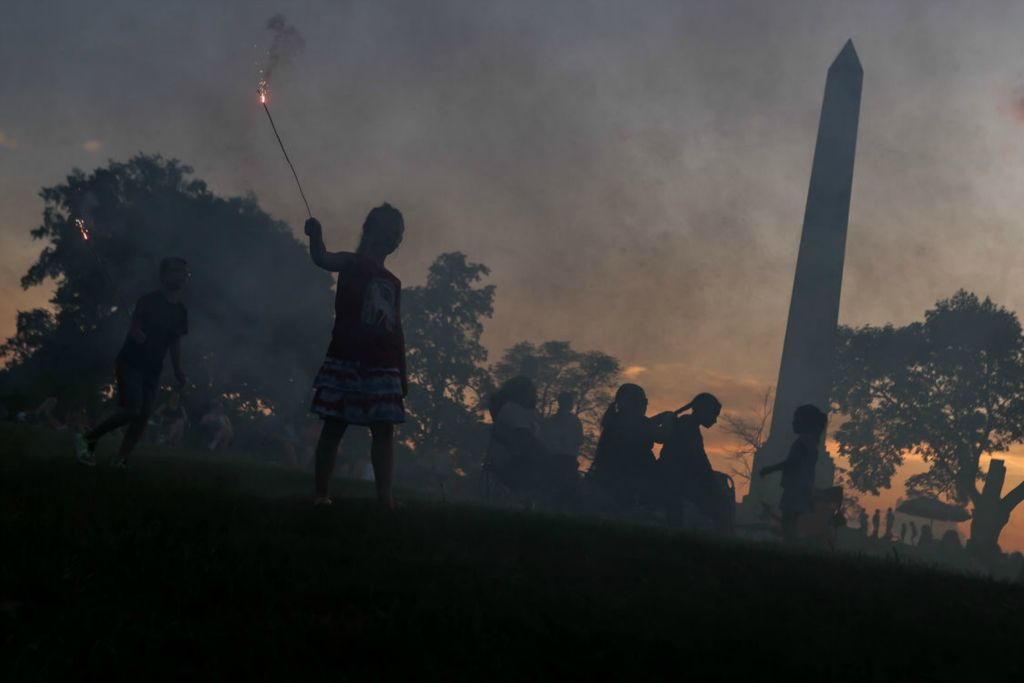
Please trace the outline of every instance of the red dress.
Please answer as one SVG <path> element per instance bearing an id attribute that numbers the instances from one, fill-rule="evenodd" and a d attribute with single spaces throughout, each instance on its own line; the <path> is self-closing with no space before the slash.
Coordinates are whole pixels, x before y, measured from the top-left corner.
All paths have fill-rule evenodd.
<path id="1" fill-rule="evenodd" d="M 405 356 L 400 307 L 401 281 L 382 266 L 357 253 L 354 265 L 339 274 L 335 305 L 336 317 L 327 356 L 314 382 L 315 392 L 311 411 L 324 418 L 360 425 L 404 422 Z"/>

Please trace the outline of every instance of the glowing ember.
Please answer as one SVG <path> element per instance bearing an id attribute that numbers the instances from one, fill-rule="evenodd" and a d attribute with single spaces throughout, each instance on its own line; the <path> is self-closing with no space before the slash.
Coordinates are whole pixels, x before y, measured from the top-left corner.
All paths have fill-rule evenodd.
<path id="1" fill-rule="evenodd" d="M 267 99 L 268 87 L 268 83 L 266 79 L 261 79 L 258 84 L 258 92 L 260 99 L 260 104 L 266 104 Z"/>
<path id="2" fill-rule="evenodd" d="M 79 230 L 84 240 L 88 241 L 90 237 L 89 231 L 85 224 L 84 219 L 78 217 L 75 221 L 75 225 Z"/>

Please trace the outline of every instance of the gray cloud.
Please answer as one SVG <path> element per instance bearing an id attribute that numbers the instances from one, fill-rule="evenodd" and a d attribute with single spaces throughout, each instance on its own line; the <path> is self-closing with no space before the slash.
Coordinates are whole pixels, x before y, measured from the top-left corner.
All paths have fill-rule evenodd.
<path id="1" fill-rule="evenodd" d="M 646 368 L 691 367 L 774 384 L 825 71 L 846 38 L 853 36 L 865 67 L 864 101 L 841 318 L 848 323 L 906 321 L 962 285 L 1022 309 L 1016 199 L 1024 149 L 1019 123 L 998 107 L 1019 80 L 1015 27 L 1024 16 L 1014 3 L 864 2 L 646 2 L 640 7 L 611 2 L 450 2 L 311 3 L 289 11 L 289 20 L 302 28 L 307 50 L 275 87 L 274 115 L 334 248 L 351 245 L 366 209 L 386 199 L 405 211 L 410 229 L 394 268 L 410 284 L 422 279 L 427 263 L 441 250 L 460 249 L 493 267 L 498 309 L 484 339 L 495 352 L 518 339 L 572 338 L 579 346 L 601 348 Z M 141 149 L 183 158 L 221 194 L 254 190 L 265 207 L 299 227 L 303 208 L 252 92 L 252 64 L 265 49 L 263 19 L 277 11 L 274 3 L 240 2 L 147 7 L 121 0 L 88 10 L 68 1 L 14 9 L 16 31 L 0 43 L 0 63 L 24 65 L 3 73 L 11 127 L 27 139 L 46 141 L 27 164 L 0 157 L 4 184 L 0 233 L 15 272 L 35 254 L 26 231 L 38 222 L 39 201 L 27 190 L 58 181 L 71 166 L 97 163 L 80 148 L 83 139 L 103 139 L 103 154 L 121 159 Z M 663 390 L 687 398 L 706 376 L 681 372 Z M 39 36 L 53 32 L 70 36 L 55 49 L 43 49 Z"/>

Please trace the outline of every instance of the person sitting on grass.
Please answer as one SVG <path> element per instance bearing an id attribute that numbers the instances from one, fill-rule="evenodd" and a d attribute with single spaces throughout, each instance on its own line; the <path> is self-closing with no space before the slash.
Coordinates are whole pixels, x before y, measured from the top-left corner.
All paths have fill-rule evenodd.
<path id="1" fill-rule="evenodd" d="M 553 467 L 567 480 L 578 479 L 578 456 L 584 437 L 582 424 L 578 416 L 572 412 L 575 402 L 574 393 L 565 390 L 557 395 L 558 411 L 543 421 L 541 428 L 541 437 L 551 457 Z"/>
<path id="2" fill-rule="evenodd" d="M 200 419 L 200 425 L 206 429 L 211 439 L 208 448 L 211 452 L 222 451 L 228 448 L 233 440 L 233 427 L 221 400 L 216 400 L 211 403 L 210 410 Z"/>
<path id="3" fill-rule="evenodd" d="M 402 244 L 405 226 L 401 211 L 385 203 L 371 210 L 364 221 L 360 240 L 356 252 L 328 252 L 325 247 L 320 223 L 314 217 L 306 221 L 305 232 L 309 239 L 311 258 L 316 265 L 326 270 L 339 273 L 335 303 L 335 323 L 326 357 L 314 381 L 315 391 L 311 410 L 323 420 L 315 456 L 314 505 L 330 505 L 329 486 L 339 445 L 349 425 L 369 426 L 372 438 L 371 453 L 378 502 L 387 509 L 394 509 L 393 484 L 394 426 L 405 421 L 404 399 L 408 386 L 400 305 L 401 281 L 384 267 L 385 260 Z"/>
<path id="4" fill-rule="evenodd" d="M 636 384 L 628 383 L 620 386 L 601 420 L 601 430 L 593 464 L 588 473 L 588 480 L 593 482 L 618 504 L 629 507 L 650 502 L 655 499 L 656 461 L 653 451 L 654 444 L 665 442 L 674 416 L 673 412 L 664 412 L 649 419 L 646 415 L 648 400 L 643 388 Z"/>
<path id="5" fill-rule="evenodd" d="M 158 442 L 164 444 L 176 447 L 181 445 L 188 423 L 188 416 L 181 402 L 180 392 L 172 391 L 165 402 L 153 413 L 153 420 L 159 429 Z"/>
<path id="6" fill-rule="evenodd" d="M 546 487 L 549 468 L 544 466 L 549 460 L 547 450 L 541 439 L 541 421 L 536 409 L 536 388 L 530 377 L 518 376 L 507 380 L 490 398 L 488 407 L 493 423 L 485 467 L 499 481 L 520 498 L 531 499 Z"/>
<path id="7" fill-rule="evenodd" d="M 181 300 L 182 293 L 190 278 L 189 266 L 183 258 L 169 257 L 162 260 L 159 267 L 160 289 L 142 296 L 135 305 L 129 332 L 117 357 L 115 368 L 118 404 L 116 410 L 92 430 L 78 433 L 75 439 L 76 456 L 81 464 L 95 465 L 95 446 L 102 436 L 123 426 L 127 426 L 115 463 L 115 467 L 126 467 L 131 453 L 144 432 L 153 404 L 162 371 L 164 357 L 169 351 L 175 377 L 179 386 L 185 386 L 186 377 L 181 364 L 181 337 L 188 333 L 187 311 Z"/>
<path id="8" fill-rule="evenodd" d="M 797 434 L 797 438 L 792 445 L 786 459 L 779 463 L 761 469 L 760 474 L 762 478 L 775 472 L 782 472 L 782 495 L 779 506 L 784 540 L 791 543 L 797 540 L 798 522 L 801 515 L 806 515 L 814 509 L 814 490 L 815 468 L 823 435 L 827 422 L 827 416 L 815 406 L 806 403 L 795 410 L 792 422 L 793 431 Z"/>

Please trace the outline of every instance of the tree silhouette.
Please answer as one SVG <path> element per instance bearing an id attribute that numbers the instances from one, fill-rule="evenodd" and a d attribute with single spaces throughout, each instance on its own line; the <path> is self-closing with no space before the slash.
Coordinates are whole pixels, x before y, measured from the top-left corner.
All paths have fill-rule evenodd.
<path id="1" fill-rule="evenodd" d="M 987 473 L 981 469 L 981 458 L 1006 451 L 1011 444 L 1024 442 L 1024 338 L 1016 313 L 962 290 L 925 313 L 925 320 L 902 327 L 867 327 L 841 329 L 833 400 L 836 410 L 848 417 L 835 434 L 841 454 L 850 460 L 849 480 L 859 490 L 876 494 L 880 488 L 887 487 L 909 452 L 921 456 L 929 470 L 909 478 L 906 489 L 913 495 L 933 495 L 974 507 L 971 529 L 972 548 L 985 555 L 992 552 L 1013 508 L 1024 499 L 1024 483 L 1000 497 L 1005 469 L 1000 460 L 992 459 Z M 977 485 L 988 473 L 988 479 L 982 491 Z"/>
<path id="2" fill-rule="evenodd" d="M 738 440 L 739 444 L 729 457 L 732 462 L 730 469 L 734 477 L 749 482 L 752 476 L 752 463 L 754 456 L 764 445 L 768 437 L 774 393 L 773 387 L 767 387 L 760 396 L 759 404 L 753 415 L 746 417 L 730 414 L 724 415 L 722 419 L 724 431 Z"/>
<path id="3" fill-rule="evenodd" d="M 425 286 L 406 288 L 403 292 L 403 327 L 405 332 L 410 389 L 408 398 L 409 422 L 405 431 L 419 455 L 447 456 L 448 466 L 468 467 L 471 452 L 481 449 L 486 442 L 479 412 L 481 397 L 488 383 L 486 368 L 487 352 L 480 342 L 484 318 L 490 318 L 493 313 L 495 285 L 476 286 L 491 271 L 483 264 L 468 262 L 464 253 L 443 253 L 431 264 Z"/>
<path id="4" fill-rule="evenodd" d="M 183 349 L 194 392 L 209 396 L 226 396 L 237 411 L 254 415 L 269 410 L 294 414 L 304 410 L 311 381 L 327 344 L 331 319 L 330 277 L 310 265 L 304 248 L 285 224 L 263 213 L 253 197 L 218 198 L 179 161 L 140 154 L 124 163 L 113 162 L 88 174 L 75 169 L 62 184 L 41 190 L 45 205 L 42 224 L 31 233 L 46 245 L 21 282 L 26 289 L 52 280 L 56 285 L 50 308 L 19 313 L 16 334 L 0 349 L 8 363 L 0 378 L 5 394 L 71 396 L 94 406 L 102 400 L 102 389 L 111 383 L 114 357 L 126 333 L 132 307 L 140 295 L 156 288 L 158 263 L 166 255 L 182 256 L 191 263 L 193 278 L 185 297 L 191 328 Z"/>

